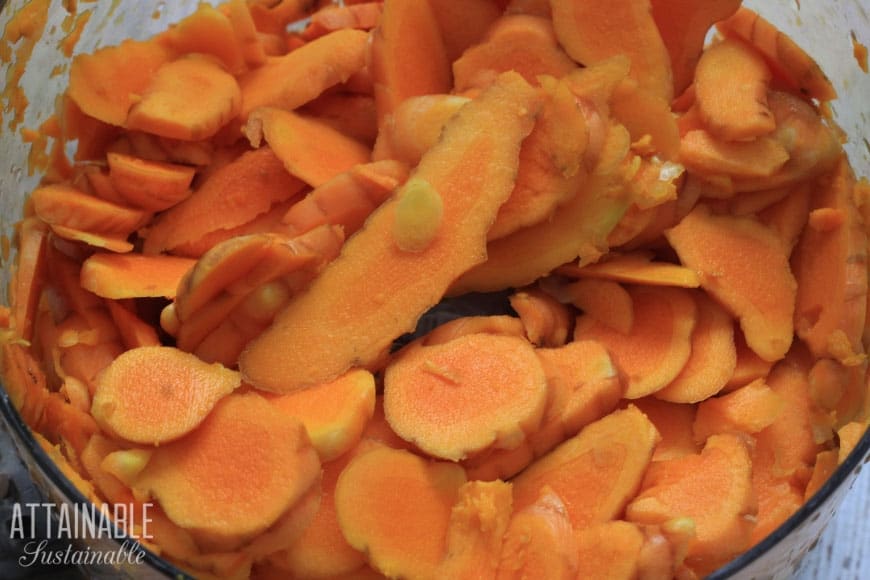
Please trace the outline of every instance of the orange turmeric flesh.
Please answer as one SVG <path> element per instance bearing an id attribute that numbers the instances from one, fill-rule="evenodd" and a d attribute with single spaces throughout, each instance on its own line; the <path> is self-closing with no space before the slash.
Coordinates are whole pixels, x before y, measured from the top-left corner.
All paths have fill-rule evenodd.
<path id="1" fill-rule="evenodd" d="M 547 393 L 544 372 L 530 343 L 521 338 L 472 334 L 439 345 L 411 348 L 387 367 L 384 379 L 384 406 L 387 420 L 396 433 L 434 457 L 457 461 L 491 446 L 507 448 L 514 446 L 536 427 L 542 416 Z M 445 419 L 455 424 L 457 428 L 443 429 Z"/>
<path id="2" fill-rule="evenodd" d="M 418 317 L 443 296 L 451 282 L 461 273 L 484 259 L 486 227 L 491 223 L 499 204 L 509 196 L 518 161 L 520 141 L 531 131 L 531 116 L 537 106 L 537 95 L 519 75 L 507 72 L 492 88 L 466 106 L 449 123 L 440 142 L 429 151 L 399 194 L 399 200 L 411 181 L 427 184 L 443 202 L 443 216 L 432 243 L 420 252 L 402 251 L 392 238 L 398 202 L 395 198 L 374 212 L 363 229 L 348 241 L 338 259 L 325 269 L 306 293 L 292 301 L 272 326 L 241 355 L 240 367 L 247 380 L 261 388 L 282 392 L 335 377 L 353 365 L 371 364 L 397 336 L 412 329 Z"/>
<path id="3" fill-rule="evenodd" d="M 3 146 L 20 138 L 33 193 L 4 224 L 0 255 L 8 281 L 8 306 L 0 304 L 0 379 L 13 405 L 58 471 L 98 507 L 151 505 L 146 548 L 190 577 L 233 579 L 691 579 L 709 576 L 770 535 L 857 458 L 870 416 L 870 293 L 867 288 L 870 181 L 854 173 L 844 148 L 861 141 L 838 126 L 836 91 L 859 86 L 832 82 L 798 43 L 738 0 L 235 0 L 176 6 L 191 13 L 158 34 L 83 53 L 80 36 L 101 25 L 94 2 L 65 2 L 56 27 L 46 26 L 49 1 L 15 2 L 1 39 Z M 60 88 L 63 94 L 30 94 L 40 71 Z M 55 48 L 68 56 L 51 71 L 36 66 Z"/>

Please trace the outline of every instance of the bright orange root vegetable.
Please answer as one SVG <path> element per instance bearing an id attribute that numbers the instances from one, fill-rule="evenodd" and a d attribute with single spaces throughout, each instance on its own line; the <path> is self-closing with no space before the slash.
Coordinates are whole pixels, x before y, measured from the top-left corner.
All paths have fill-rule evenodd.
<path id="1" fill-rule="evenodd" d="M 114 360 L 98 378 L 92 409 L 93 416 L 107 431 L 130 441 L 157 445 L 180 437 L 195 429 L 206 417 L 218 401 L 239 386 L 241 382 L 238 374 L 219 365 L 207 365 L 194 356 L 171 347 L 155 346 L 129 350 Z"/>
<path id="2" fill-rule="evenodd" d="M 645 524 L 661 524 L 676 517 L 691 517 L 694 521 L 697 535 L 689 544 L 686 562 L 696 573 L 707 574 L 748 547 L 752 523 L 746 516 L 754 513 L 751 479 L 752 468 L 746 443 L 736 435 L 715 435 L 709 439 L 701 454 L 687 456 L 657 463 L 646 474 L 641 492 L 626 508 L 627 520 Z M 709 497 L 717 497 L 716 502 L 710 503 Z"/>
<path id="3" fill-rule="evenodd" d="M 248 543 L 255 537 L 268 529 L 320 484 L 320 463 L 301 423 L 287 418 L 256 393 L 227 395 L 212 411 L 200 426 L 186 437 L 158 447 L 134 484 L 134 492 L 155 498 L 172 522 L 190 532 L 200 547 L 208 551 L 234 550 Z"/>
<path id="4" fill-rule="evenodd" d="M 657 392 L 669 384 L 682 370 L 689 359 L 691 351 L 691 336 L 697 321 L 697 307 L 689 291 L 677 288 L 657 287 L 635 287 L 630 292 L 634 309 L 634 322 L 629 334 L 623 334 L 589 316 L 581 315 L 577 320 L 574 333 L 574 340 L 589 339 L 601 341 L 610 352 L 616 366 L 627 382 L 626 397 L 631 399 L 638 398 Z"/>
<path id="5" fill-rule="evenodd" d="M 738 317 L 748 345 L 765 360 L 776 361 L 783 357 L 792 343 L 796 282 L 783 247 L 775 233 L 753 219 L 714 215 L 708 208 L 701 205 L 665 234 L 684 265 L 698 272 L 702 287 Z M 758 271 L 766 272 L 764 278 L 758 279 Z M 746 256 L 752 256 L 751 262 L 746 260 Z"/>
<path id="6" fill-rule="evenodd" d="M 450 520 L 452 506 L 457 502 L 459 491 L 467 479 L 461 467 L 447 462 L 429 462 L 407 451 L 379 447 L 356 456 L 339 476 L 335 492 L 335 506 L 341 530 L 350 545 L 366 554 L 371 565 L 385 575 L 432 577 L 446 553 L 446 535 Z"/>
<path id="7" fill-rule="evenodd" d="M 195 261 L 187 258 L 160 255 L 152 256 L 133 254 L 96 253 L 82 263 L 81 276 L 82 287 L 104 298 L 117 299 L 149 297 L 174 298 L 180 282 L 187 272 L 194 267 Z"/>
<path id="8" fill-rule="evenodd" d="M 366 226 L 345 243 L 341 256 L 315 280 L 309 291 L 293 300 L 272 325 L 240 358 L 240 367 L 249 382 L 269 390 L 284 391 L 336 377 L 354 364 L 367 365 L 378 359 L 394 338 L 412 329 L 420 315 L 443 296 L 448 286 L 461 273 L 484 258 L 485 233 L 499 206 L 510 193 L 522 138 L 531 130 L 531 113 L 537 108 L 537 95 L 518 75 L 508 73 L 488 91 L 464 107 L 445 129 L 443 138 L 424 158 L 412 177 L 395 199 L 380 206 L 369 219 Z M 428 247 L 417 253 L 401 251 L 392 239 L 397 203 L 410 182 L 427 183 L 443 202 L 443 217 L 437 234 Z M 345 337 L 338 344 L 334 340 L 335 332 Z M 290 346 L 298 341 L 301 348 Z"/>
<path id="9" fill-rule="evenodd" d="M 652 423 L 636 408 L 631 407 L 613 412 L 583 429 L 580 433 L 538 460 L 513 480 L 515 509 L 520 510 L 534 503 L 545 486 L 550 486 L 564 502 L 571 522 L 575 528 L 610 520 L 618 516 L 637 492 L 659 437 Z M 584 481 L 583 486 L 577 486 L 576 481 Z"/>
<path id="10" fill-rule="evenodd" d="M 472 334 L 435 346 L 412 346 L 387 367 L 384 379 L 384 406 L 386 418 L 396 433 L 434 457 L 457 461 L 492 446 L 509 449 L 516 446 L 537 427 L 543 414 L 547 393 L 544 373 L 531 345 L 523 338 L 478 334 Z M 456 429 L 443 429 L 443 416 L 455 417 Z"/>

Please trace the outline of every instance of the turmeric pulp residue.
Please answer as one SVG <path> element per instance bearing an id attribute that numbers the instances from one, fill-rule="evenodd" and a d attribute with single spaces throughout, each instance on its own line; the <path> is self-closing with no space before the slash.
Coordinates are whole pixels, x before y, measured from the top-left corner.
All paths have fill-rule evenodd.
<path id="1" fill-rule="evenodd" d="M 0 63 L 11 65 L 6 67 L 4 88 L 0 96 L 1 107 L 0 112 L 0 124 L 4 123 L 7 112 L 13 115 L 9 120 L 9 129 L 15 131 L 23 120 L 28 101 L 21 85 L 21 81 L 35 44 L 41 37 L 45 28 L 50 0 L 34 0 L 24 5 L 7 23 L 0 41 Z"/>
<path id="2" fill-rule="evenodd" d="M 867 47 L 858 41 L 855 32 L 851 30 L 851 36 L 853 48 L 853 54 L 859 66 L 864 73 L 868 73 L 868 51 Z"/>

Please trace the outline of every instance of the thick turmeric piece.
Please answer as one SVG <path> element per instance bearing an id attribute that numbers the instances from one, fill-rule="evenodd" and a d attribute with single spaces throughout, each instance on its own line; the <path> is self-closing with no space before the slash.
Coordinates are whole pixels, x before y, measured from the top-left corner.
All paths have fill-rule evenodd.
<path id="1" fill-rule="evenodd" d="M 488 91 L 467 105 L 446 126 L 442 140 L 425 155 L 412 178 L 427 181 L 443 200 L 442 228 L 426 249 L 417 253 L 403 252 L 392 239 L 396 207 L 401 194 L 384 204 L 371 215 L 365 227 L 346 243 L 341 254 L 313 283 L 309 291 L 293 300 L 270 327 L 240 357 L 240 367 L 247 380 L 260 388 L 282 392 L 334 378 L 352 366 L 373 363 L 396 337 L 413 329 L 419 316 L 438 301 L 457 276 L 485 258 L 485 234 L 498 208 L 512 190 L 521 140 L 532 130 L 532 116 L 539 105 L 537 93 L 516 73 L 506 73 Z"/>

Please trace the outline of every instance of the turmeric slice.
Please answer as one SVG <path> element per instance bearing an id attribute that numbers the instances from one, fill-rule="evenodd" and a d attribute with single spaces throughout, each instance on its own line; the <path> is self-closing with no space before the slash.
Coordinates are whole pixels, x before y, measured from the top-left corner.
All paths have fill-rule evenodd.
<path id="1" fill-rule="evenodd" d="M 37 216 L 52 227 L 57 226 L 73 230 L 92 233 L 96 235 L 105 234 L 124 238 L 147 222 L 152 215 L 148 212 L 107 202 L 83 192 L 68 184 L 58 183 L 37 188 L 31 195 L 34 210 Z"/>
<path id="2" fill-rule="evenodd" d="M 630 578 L 637 577 L 639 573 L 639 561 L 644 542 L 644 535 L 638 525 L 620 520 L 616 520 L 573 530 L 578 554 L 578 578 Z"/>
<path id="3" fill-rule="evenodd" d="M 565 287 L 566 296 L 570 298 L 571 302 L 585 314 L 599 322 L 623 334 L 630 333 L 634 323 L 634 309 L 631 296 L 625 288 L 615 281 L 590 278 L 585 278 L 572 283 Z"/>
<path id="4" fill-rule="evenodd" d="M 500 205 L 510 194 L 521 140 L 531 129 L 531 116 L 538 104 L 536 93 L 517 74 L 507 73 L 492 88 L 467 105 L 449 123 L 439 144 L 428 152 L 413 175 L 417 179 L 427 181 L 443 200 L 444 213 L 439 234 L 425 250 L 416 253 L 402 252 L 390 238 L 394 226 L 396 199 L 381 205 L 369 218 L 366 225 L 343 246 L 342 255 L 315 280 L 308 292 L 294 299 L 271 326 L 241 355 L 240 368 L 251 383 L 266 390 L 285 391 L 336 377 L 355 364 L 367 365 L 377 359 L 394 338 L 412 329 L 419 316 L 442 297 L 450 283 L 461 273 L 484 258 L 485 232 Z M 333 339 L 337 332 L 344 337 L 337 345 Z M 291 346 L 300 340 L 306 345 L 297 349 Z M 366 317 L 356 315 L 365 310 Z"/>
<path id="5" fill-rule="evenodd" d="M 671 286 L 685 288 L 699 288 L 700 282 L 697 273 L 690 269 L 676 264 L 658 261 L 653 261 L 653 255 L 645 252 L 635 252 L 622 254 L 612 253 L 605 259 L 598 262 L 580 267 L 571 264 L 560 267 L 556 273 L 573 277 L 607 280 L 624 283 L 657 286 Z"/>
<path id="6" fill-rule="evenodd" d="M 666 233 L 666 237 L 678 254 L 684 265 L 698 272 L 702 287 L 738 318 L 748 345 L 763 359 L 773 361 L 781 359 L 788 350 L 792 342 L 794 326 L 793 321 L 797 285 L 786 254 L 776 234 L 753 219 L 715 215 L 705 206 L 698 206 L 677 225 Z M 764 272 L 765 276 L 759 279 L 758 272 Z M 746 256 L 753 256 L 750 264 Z"/>
<path id="7" fill-rule="evenodd" d="M 856 356 L 864 352 L 862 338 L 867 309 L 867 234 L 861 223 L 852 198 L 856 180 L 843 157 L 833 173 L 822 181 L 812 198 L 812 211 L 828 209 L 842 215 L 842 223 L 833 228 L 815 227 L 811 223 L 804 229 L 791 261 L 798 282 L 795 315 L 796 333 L 817 358 L 829 357 L 837 359 L 846 364 L 860 362 Z"/>
<path id="8" fill-rule="evenodd" d="M 163 211 L 185 199 L 190 193 L 190 186 L 196 170 L 192 167 L 146 160 L 115 152 L 109 152 L 106 156 L 109 169 L 109 180 L 112 187 L 124 204 L 154 212 Z"/>
<path id="9" fill-rule="evenodd" d="M 670 104 L 660 96 L 640 87 L 635 79 L 625 79 L 615 89 L 610 104 L 611 115 L 627 128 L 634 143 L 647 137 L 650 141 L 650 146 L 665 160 L 676 161 L 678 157 L 680 135 L 676 120 L 671 113 Z"/>
<path id="10" fill-rule="evenodd" d="M 345 81 L 365 66 L 368 34 L 361 30 L 344 29 L 332 32 L 305 44 L 283 56 L 268 59 L 265 64 L 239 77 L 242 99 L 242 106 L 239 115 L 244 121 L 252 111 L 263 106 L 293 110 L 311 101 L 329 88 Z"/>
<path id="11" fill-rule="evenodd" d="M 244 153 L 213 172 L 187 199 L 165 212 L 155 219 L 145 237 L 143 253 L 154 254 L 173 249 L 184 244 L 195 242 L 207 234 L 220 230 L 239 226 L 268 211 L 272 204 L 290 199 L 301 193 L 304 183 L 288 173 L 280 159 L 266 146 Z"/>
<path id="12" fill-rule="evenodd" d="M 387 420 L 395 432 L 433 457 L 457 461 L 491 446 L 508 449 L 514 447 L 536 428 L 543 414 L 547 391 L 544 373 L 531 345 L 523 338 L 478 334 L 461 337 L 440 345 L 414 347 L 387 366 L 384 377 L 384 408 Z M 445 429 L 442 421 L 445 416 L 455 417 L 455 428 Z"/>
<path id="13" fill-rule="evenodd" d="M 375 400 L 375 384 L 373 376 L 366 370 L 353 370 L 332 382 L 319 385 L 298 392 L 267 398 L 271 403 L 285 414 L 296 417 L 302 422 L 322 462 L 327 462 L 337 458 L 358 443 L 368 421 L 374 412 Z"/>
<path id="14" fill-rule="evenodd" d="M 559 348 L 540 348 L 536 350 L 546 376 L 549 395 L 541 427 L 530 435 L 530 442 L 537 456 L 542 455 L 566 439 L 575 435 L 585 426 L 600 419 L 615 409 L 624 392 L 624 387 L 620 381 L 610 356 L 602 344 L 595 341 L 580 340 L 571 342 Z"/>
<path id="15" fill-rule="evenodd" d="M 767 95 L 771 74 L 763 58 L 740 39 L 726 39 L 706 49 L 698 62 L 695 81 L 696 103 L 702 118 L 711 133 L 726 140 L 747 140 L 772 133 L 776 125 L 773 114 L 767 105 Z"/>
<path id="16" fill-rule="evenodd" d="M 485 34 L 502 14 L 501 8 L 498 3 L 491 0 L 467 0 L 459 4 L 449 0 L 430 0 L 433 15 L 437 22 L 445 50 L 448 62 L 453 63 L 469 48 L 481 42 Z"/>
<path id="17" fill-rule="evenodd" d="M 577 195 L 587 176 L 583 160 L 589 141 L 589 129 L 586 116 L 566 82 L 557 81 L 551 77 L 540 77 L 539 82 L 543 83 L 544 104 L 536 120 L 534 129 L 523 143 L 520 152 L 520 162 L 515 186 L 509 198 L 500 208 L 496 219 L 488 233 L 489 241 L 501 238 L 521 229 L 544 221 L 558 211 L 558 207 Z"/>
<path id="18" fill-rule="evenodd" d="M 549 219 L 524 228 L 487 245 L 487 261 L 468 271 L 454 283 L 449 292 L 453 295 L 471 292 L 488 292 L 529 285 L 564 264 L 579 257 L 584 262 L 596 259 L 607 249 L 607 237 L 619 221 L 630 204 L 618 167 L 628 153 L 630 137 L 626 129 L 620 125 L 610 125 L 604 147 L 612 147 L 617 153 L 607 159 L 615 160 L 615 168 L 605 170 L 603 161 L 599 160 L 599 172 L 586 181 L 580 192 L 560 206 Z"/>
<path id="19" fill-rule="evenodd" d="M 433 577 L 446 552 L 446 535 L 450 520 L 452 506 L 456 504 L 460 488 L 467 482 L 462 467 L 446 462 L 429 462 L 407 451 L 379 447 L 354 457 L 340 476 L 335 491 L 335 507 L 341 530 L 350 545 L 366 554 L 369 563 L 382 574 L 393 577 Z"/>
<path id="20" fill-rule="evenodd" d="M 370 152 L 366 147 L 323 123 L 312 118 L 307 118 L 293 112 L 272 108 L 259 108 L 250 113 L 244 132 L 254 147 L 259 147 L 262 140 L 268 143 L 272 150 L 282 161 L 290 173 L 313 187 L 321 186 L 329 180 L 359 164 L 369 162 Z"/>
<path id="21" fill-rule="evenodd" d="M 368 58 L 368 67 L 373 79 L 375 100 L 378 117 L 378 126 L 383 127 L 386 116 L 392 114 L 401 103 L 410 97 L 429 94 L 443 94 L 451 91 L 451 71 L 438 23 L 429 2 L 417 2 L 410 0 L 386 0 L 379 24 L 372 34 Z"/>
<path id="22" fill-rule="evenodd" d="M 742 332 L 736 328 L 734 334 L 736 353 L 736 365 L 731 377 L 721 392 L 728 392 L 745 385 L 757 379 L 766 377 L 773 366 L 772 361 L 767 361 L 758 356 L 747 344 Z"/>
<path id="23" fill-rule="evenodd" d="M 157 70 L 139 101 L 131 107 L 126 120 L 127 128 L 174 139 L 194 141 L 210 138 L 238 114 L 242 105 L 241 93 L 235 78 L 210 58 L 199 55 L 190 55 L 165 64 Z"/>
<path id="24" fill-rule="evenodd" d="M 457 501 L 452 508 L 447 530 L 446 551 L 444 558 L 439 565 L 438 576 L 468 580 L 484 577 L 494 577 L 498 569 L 504 538 L 512 515 L 512 485 L 503 481 L 468 481 L 459 489 Z"/>
<path id="25" fill-rule="evenodd" d="M 788 161 L 772 174 L 764 176 L 733 178 L 733 189 L 738 192 L 763 190 L 779 187 L 796 185 L 803 181 L 808 181 L 829 171 L 834 170 L 842 154 L 842 147 L 834 131 L 821 118 L 818 112 L 808 103 L 795 95 L 779 91 L 771 91 L 768 96 L 768 104 L 776 120 L 776 129 L 770 137 L 786 150 L 789 156 Z"/>
<path id="26" fill-rule="evenodd" d="M 208 58 L 232 75 L 240 74 L 246 67 L 241 45 L 236 40 L 236 32 L 228 15 L 218 7 L 207 4 L 200 4 L 194 12 L 181 20 L 157 38 L 175 54 L 180 55 L 181 59 L 192 54 L 201 55 L 208 55 Z"/>
<path id="27" fill-rule="evenodd" d="M 323 465 L 323 472 L 321 486 L 321 499 L 318 510 L 309 525 L 295 542 L 268 556 L 268 562 L 273 565 L 285 575 L 290 572 L 294 577 L 327 578 L 348 574 L 361 569 L 366 565 L 365 555 L 349 545 L 341 531 L 337 517 L 335 501 L 335 493 L 338 480 L 345 467 L 358 454 L 364 452 L 365 445 L 359 445 L 353 451 Z"/>
<path id="28" fill-rule="evenodd" d="M 409 169 L 399 161 L 385 160 L 367 164 L 358 165 L 345 172 L 340 174 L 313 190 L 304 198 L 292 206 L 283 217 L 282 223 L 287 225 L 283 230 L 289 235 L 300 235 L 320 225 L 327 224 L 342 226 L 347 238 L 361 228 L 368 215 L 391 195 L 395 189 L 406 181 Z"/>
<path id="29" fill-rule="evenodd" d="M 238 373 L 216 365 L 207 365 L 192 355 L 171 347 L 155 346 L 128 350 L 112 362 L 99 376 L 91 412 L 100 425 L 111 433 L 133 442 L 158 445 L 178 438 L 194 430 L 208 415 L 217 402 L 240 385 Z"/>
<path id="30" fill-rule="evenodd" d="M 382 159 L 391 158 L 405 163 L 410 167 L 416 166 L 426 151 L 436 144 L 447 121 L 464 105 L 471 99 L 453 94 L 433 94 L 410 97 L 404 100 L 385 120 L 379 132 L 373 153 L 373 159 Z"/>
<path id="31" fill-rule="evenodd" d="M 47 250 L 48 229 L 43 222 L 32 217 L 23 219 L 17 226 L 18 246 L 18 260 L 10 282 L 9 290 L 10 307 L 8 328 L 18 337 L 25 340 L 31 340 L 40 295 L 47 279 L 48 269 Z"/>
<path id="32" fill-rule="evenodd" d="M 754 524 L 747 516 L 753 515 L 755 510 L 751 481 L 751 462 L 746 443 L 737 436 L 728 434 L 711 436 L 701 453 L 659 462 L 647 472 L 640 492 L 626 508 L 626 517 L 629 521 L 645 524 L 661 524 L 676 517 L 688 517 L 694 520 L 696 535 L 689 543 L 686 564 L 698 574 L 708 574 L 748 547 L 750 532 Z M 715 497 L 716 501 L 711 504 L 710 497 Z"/>
<path id="33" fill-rule="evenodd" d="M 103 48 L 91 54 L 80 54 L 73 59 L 70 69 L 70 84 L 67 93 L 72 101 L 87 115 L 110 125 L 124 126 L 130 109 L 147 88 L 158 69 L 170 60 L 170 53 L 157 42 L 126 40 L 117 46 Z"/>
<path id="34" fill-rule="evenodd" d="M 751 141 L 725 141 L 704 130 L 690 130 L 682 137 L 680 145 L 680 159 L 687 169 L 705 176 L 722 175 L 737 178 L 769 178 L 785 165 L 789 158 L 789 153 L 777 140 L 769 136 L 761 136 Z"/>
<path id="35" fill-rule="evenodd" d="M 574 333 L 574 340 L 591 339 L 601 341 L 614 359 L 614 363 L 627 383 L 625 397 L 631 399 L 638 398 L 657 392 L 669 384 L 682 371 L 689 359 L 692 347 L 691 336 L 697 322 L 697 305 L 688 291 L 678 288 L 656 287 L 636 287 L 629 290 L 634 308 L 634 323 L 629 334 L 623 334 L 589 316 L 581 315 L 577 320 Z"/>
<path id="36" fill-rule="evenodd" d="M 498 580 L 517 580 L 539 574 L 545 578 L 574 578 L 578 567 L 578 555 L 574 541 L 572 525 L 569 519 L 566 507 L 561 498 L 551 489 L 545 486 L 534 503 L 516 512 L 511 519 L 504 537 L 499 565 L 496 576 Z"/>
<path id="37" fill-rule="evenodd" d="M 190 259 L 164 255 L 150 256 L 135 254 L 120 254 L 96 253 L 82 263 L 81 274 L 82 287 L 102 297 L 113 299 L 156 297 L 174 298 L 180 282 L 184 276 L 194 266 L 195 261 Z"/>
<path id="38" fill-rule="evenodd" d="M 560 78 L 577 68 L 577 64 L 564 52 L 557 42 L 552 23 L 549 19 L 527 15 L 516 14 L 501 16 L 489 30 L 484 41 L 468 49 L 453 63 L 454 91 L 461 94 L 469 90 L 486 88 L 500 73 L 513 70 L 519 73 L 531 84 L 538 84 L 538 77 L 545 75 Z"/>
<path id="39" fill-rule="evenodd" d="M 661 461 L 698 453 L 702 449 L 696 442 L 693 429 L 697 412 L 697 406 L 690 404 L 673 403 L 661 400 L 653 396 L 649 396 L 632 401 L 653 423 L 661 438 L 656 447 L 652 458 L 653 462 Z"/>
<path id="40" fill-rule="evenodd" d="M 649 0 L 622 0 L 608 5 L 606 9 L 598 3 L 590 0 L 551 0 L 552 12 L 556 35 L 568 54 L 579 63 L 589 66 L 616 55 L 625 54 L 631 59 L 631 75 L 641 87 L 669 102 L 673 99 L 673 80 L 669 55 L 652 15 Z"/>
<path id="41" fill-rule="evenodd" d="M 153 497 L 172 522 L 189 532 L 201 548 L 208 551 L 230 551 L 249 543 L 255 536 L 267 530 L 320 483 L 320 464 L 301 423 L 288 418 L 255 393 L 229 395 L 219 402 L 201 425 L 186 437 L 158 447 L 134 483 L 134 491 L 143 497 Z"/>
<path id="42" fill-rule="evenodd" d="M 651 422 L 636 407 L 630 406 L 626 409 L 615 411 L 584 428 L 580 433 L 535 462 L 513 480 L 515 510 L 520 510 L 534 503 L 545 486 L 550 486 L 565 504 L 572 525 L 577 528 L 610 520 L 618 516 L 637 493 L 659 436 Z"/>
<path id="43" fill-rule="evenodd" d="M 736 12 L 741 4 L 741 0 L 651 0 L 652 15 L 670 56 L 675 95 L 682 94 L 692 83 L 698 61 L 701 56 L 709 30 L 717 22 L 727 18 Z"/>
<path id="44" fill-rule="evenodd" d="M 715 433 L 736 433 L 755 434 L 773 423 L 783 410 L 784 400 L 761 380 L 757 380 L 721 397 L 714 397 L 699 403 L 694 428 L 695 439 L 702 443 Z"/>
<path id="45" fill-rule="evenodd" d="M 734 14 L 717 25 L 718 30 L 727 36 L 736 36 L 750 43 L 765 56 L 777 77 L 786 81 L 800 93 L 823 102 L 835 99 L 837 95 L 835 90 L 817 63 L 787 35 L 780 31 L 772 24 L 752 10 L 744 6 L 739 8 Z"/>
<path id="46" fill-rule="evenodd" d="M 696 325 L 692 333 L 692 343 L 690 357 L 678 376 L 668 385 L 654 394 L 657 398 L 677 403 L 696 403 L 709 398 L 721 391 L 732 376 L 737 363 L 737 357 L 732 318 L 722 307 L 704 294 L 698 293 L 693 296 L 698 306 L 698 316 Z"/>
<path id="47" fill-rule="evenodd" d="M 311 41 L 328 33 L 343 29 L 369 30 L 375 27 L 378 23 L 382 13 L 383 7 L 380 2 L 360 2 L 362 3 L 343 6 L 329 4 L 319 9 L 310 16 L 308 24 L 302 32 L 301 37 L 307 41 Z"/>
<path id="48" fill-rule="evenodd" d="M 364 93 L 332 93 L 328 92 L 297 110 L 301 113 L 310 116 L 329 125 L 344 134 L 368 146 L 373 146 L 378 135 L 376 111 L 374 99 L 371 95 Z"/>
<path id="49" fill-rule="evenodd" d="M 446 343 L 460 337 L 475 334 L 486 334 L 525 337 L 525 330 L 523 324 L 518 318 L 506 315 L 492 315 L 488 316 L 466 316 L 455 319 L 440 325 L 426 334 L 421 340 L 422 344 L 426 346 L 432 346 Z"/>
<path id="50" fill-rule="evenodd" d="M 573 316 L 568 308 L 540 289 L 532 288 L 511 295 L 510 300 L 511 307 L 517 312 L 524 327 L 526 336 L 531 343 L 538 346 L 555 347 L 564 345 L 567 340 L 572 322 Z"/>

